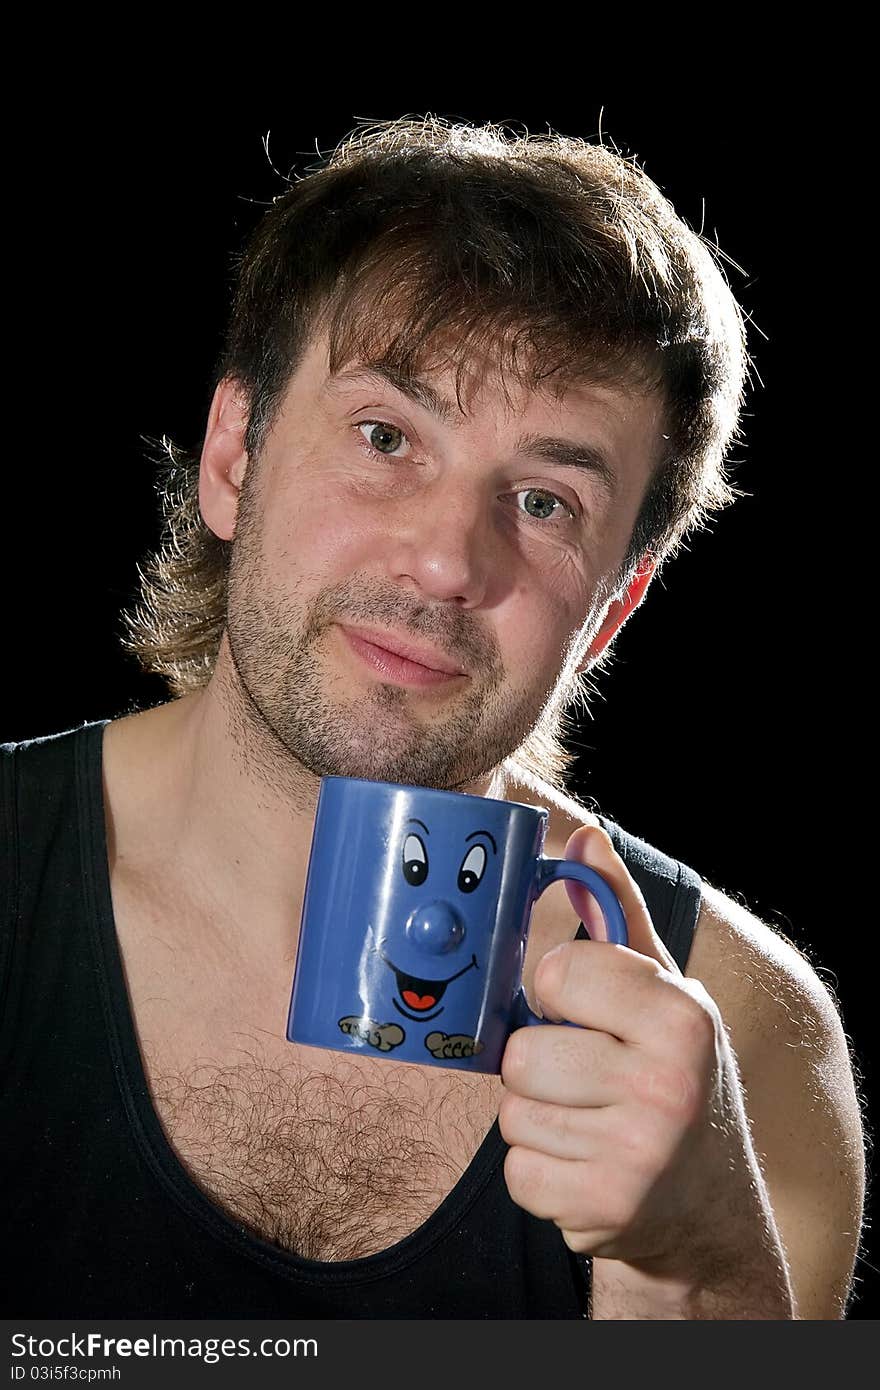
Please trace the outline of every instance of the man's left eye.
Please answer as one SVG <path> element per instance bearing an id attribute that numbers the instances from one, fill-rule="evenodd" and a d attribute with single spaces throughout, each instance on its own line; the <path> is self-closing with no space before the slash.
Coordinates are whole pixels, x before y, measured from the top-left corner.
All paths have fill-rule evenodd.
<path id="1" fill-rule="evenodd" d="M 409 443 L 407 436 L 402 429 L 387 422 L 369 420 L 358 423 L 356 427 L 371 452 L 389 456 L 393 455 L 397 449 L 403 447 L 403 443 Z M 366 430 L 369 434 L 362 434 Z"/>
<path id="2" fill-rule="evenodd" d="M 574 512 L 565 501 L 556 495 L 544 489 L 536 488 L 531 488 L 515 493 L 517 500 L 524 499 L 521 506 L 527 515 L 537 520 L 559 520 L 573 518 Z"/>

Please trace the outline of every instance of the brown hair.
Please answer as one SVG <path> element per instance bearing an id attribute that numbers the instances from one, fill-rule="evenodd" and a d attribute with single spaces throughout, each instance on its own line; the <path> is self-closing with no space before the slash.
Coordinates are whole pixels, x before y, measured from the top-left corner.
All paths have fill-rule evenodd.
<path id="1" fill-rule="evenodd" d="M 458 393 L 479 362 L 490 362 L 500 378 L 553 392 L 574 379 L 660 393 L 665 405 L 664 445 L 612 591 L 622 595 L 646 554 L 661 567 L 710 516 L 742 495 L 727 479 L 725 457 L 738 429 L 748 361 L 743 317 L 710 245 L 679 218 L 671 204 L 632 159 L 577 137 L 516 135 L 495 124 L 472 126 L 431 116 L 382 122 L 356 130 L 320 165 L 295 178 L 258 224 L 237 264 L 237 284 L 225 342 L 214 377 L 240 382 L 249 408 L 245 445 L 249 460 L 258 456 L 299 360 L 318 328 L 328 331 L 331 372 L 350 361 L 383 359 L 405 372 L 418 372 L 438 348 L 455 367 Z M 211 676 L 225 624 L 227 570 L 231 546 L 208 529 L 198 507 L 199 457 L 164 439 L 157 486 L 165 522 L 160 545 L 140 569 L 140 598 L 124 616 L 124 645 L 147 671 L 163 675 L 174 697 L 203 687 Z M 559 740 L 564 708 L 551 709 L 507 765 L 560 786 L 572 759 Z M 587 694 L 584 679 L 570 698 Z"/>

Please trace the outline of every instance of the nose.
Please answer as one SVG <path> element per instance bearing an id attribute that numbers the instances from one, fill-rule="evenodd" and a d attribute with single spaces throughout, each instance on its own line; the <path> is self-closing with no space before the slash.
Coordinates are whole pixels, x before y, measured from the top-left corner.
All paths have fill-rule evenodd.
<path id="1" fill-rule="evenodd" d="M 397 514 L 385 551 L 389 575 L 397 582 L 411 580 L 421 593 L 436 600 L 453 601 L 464 607 L 477 607 L 485 601 L 493 565 L 489 503 L 473 479 L 470 486 L 461 479 L 448 478 L 421 489 L 407 500 L 405 515 Z"/>
<path id="2" fill-rule="evenodd" d="M 434 901 L 416 908 L 409 917 L 406 926 L 406 936 L 411 943 L 429 955 L 442 955 L 457 948 L 464 939 L 466 932 L 464 923 L 459 915 L 451 905 L 442 901 Z"/>

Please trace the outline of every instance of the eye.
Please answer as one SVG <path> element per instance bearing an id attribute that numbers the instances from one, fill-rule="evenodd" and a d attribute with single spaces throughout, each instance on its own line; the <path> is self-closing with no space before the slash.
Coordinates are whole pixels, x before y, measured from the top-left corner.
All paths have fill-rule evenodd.
<path id="1" fill-rule="evenodd" d="M 402 447 L 401 441 L 410 442 L 402 429 L 388 422 L 369 420 L 358 422 L 355 427 L 359 433 L 368 453 L 375 457 L 394 457 L 396 450 Z M 361 432 L 368 431 L 366 435 Z"/>
<path id="2" fill-rule="evenodd" d="M 460 868 L 458 878 L 458 887 L 462 892 L 469 893 L 475 890 L 483 876 L 487 859 L 486 851 L 482 845 L 474 845 L 468 852 Z"/>
<path id="3" fill-rule="evenodd" d="M 514 494 L 517 499 L 523 499 L 522 510 L 532 519 L 540 521 L 563 521 L 574 518 L 575 514 L 572 508 L 561 498 L 546 489 L 538 488 L 528 488 Z"/>
<path id="4" fill-rule="evenodd" d="M 427 878 L 428 866 L 427 855 L 425 847 L 419 836 L 415 834 L 408 834 L 405 839 L 403 847 L 403 871 L 406 881 L 413 886 L 420 886 Z"/>

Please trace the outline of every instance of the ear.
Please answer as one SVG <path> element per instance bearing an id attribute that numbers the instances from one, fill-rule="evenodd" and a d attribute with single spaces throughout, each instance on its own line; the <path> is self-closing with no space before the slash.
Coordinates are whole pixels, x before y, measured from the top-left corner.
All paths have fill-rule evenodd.
<path id="1" fill-rule="evenodd" d="M 200 463 L 199 500 L 201 514 L 207 525 L 220 539 L 231 540 L 234 534 L 241 486 L 248 462 L 244 441 L 249 411 L 245 392 L 240 382 L 227 377 L 217 385 L 210 408 Z"/>
<path id="2" fill-rule="evenodd" d="M 612 601 L 600 628 L 578 668 L 579 672 L 587 668 L 599 657 L 618 630 L 641 602 L 646 592 L 656 567 L 656 562 L 648 555 L 644 556 L 623 597 Z"/>

